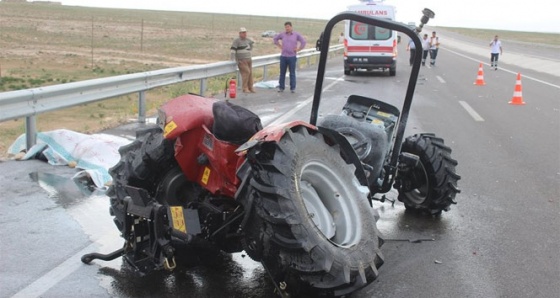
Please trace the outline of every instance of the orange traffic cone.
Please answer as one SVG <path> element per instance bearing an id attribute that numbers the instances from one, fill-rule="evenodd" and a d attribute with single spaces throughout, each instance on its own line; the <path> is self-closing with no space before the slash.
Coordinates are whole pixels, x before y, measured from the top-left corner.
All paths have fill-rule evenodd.
<path id="1" fill-rule="evenodd" d="M 508 103 L 510 104 L 519 105 L 524 105 L 525 103 L 524 101 L 523 103 L 522 92 L 521 79 L 521 75 L 519 72 L 517 75 L 516 83 L 514 91 L 512 100 Z"/>
<path id="2" fill-rule="evenodd" d="M 478 72 L 476 81 L 472 84 L 482 86 L 486 84 L 483 77 L 483 70 L 482 63 L 480 63 Z"/>

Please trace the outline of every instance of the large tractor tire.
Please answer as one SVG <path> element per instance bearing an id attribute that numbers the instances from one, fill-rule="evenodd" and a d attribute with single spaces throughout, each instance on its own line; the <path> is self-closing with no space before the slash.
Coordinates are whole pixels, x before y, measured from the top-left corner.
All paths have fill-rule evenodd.
<path id="1" fill-rule="evenodd" d="M 405 139 L 401 148 L 401 152 L 414 154 L 419 157 L 419 161 L 416 167 L 407 173 L 398 173 L 396 180 L 395 187 L 399 192 L 398 199 L 402 202 L 408 210 L 412 210 L 424 212 L 434 215 L 438 215 L 450 209 L 451 204 L 455 204 L 455 200 L 456 194 L 460 192 L 456 184 L 461 177 L 456 174 L 456 169 L 457 161 L 451 157 L 451 148 L 445 145 L 443 139 L 437 137 L 433 134 L 416 134 Z"/>
<path id="2" fill-rule="evenodd" d="M 128 194 L 125 188 L 127 186 L 131 186 L 147 190 L 151 196 L 156 197 L 159 201 L 166 197 L 162 192 L 172 191 L 171 186 L 164 190 L 160 189 L 158 195 L 158 187 L 163 180 L 173 180 L 174 183 L 167 182 L 166 185 L 186 185 L 183 174 L 178 170 L 178 166 L 174 158 L 173 149 L 173 143 L 163 138 L 162 130 L 158 126 L 153 126 L 137 132 L 135 141 L 128 145 L 121 147 L 119 150 L 121 157 L 120 161 L 113 167 L 109 171 L 113 179 L 113 183 L 109 188 L 107 194 L 110 198 L 110 212 L 114 217 L 114 221 L 120 231 L 123 232 L 125 216 L 123 200 Z M 173 189 L 173 191 L 182 192 L 181 190 Z"/>
<path id="3" fill-rule="evenodd" d="M 369 204 L 367 198 L 367 188 L 360 185 L 354 175 L 354 167 L 343 160 L 339 147 L 316 131 L 301 126 L 288 130 L 278 143 L 265 143 L 248 154 L 253 169 L 252 188 L 254 201 L 253 210 L 259 219 L 249 232 L 253 251 L 249 255 L 258 257 L 279 285 L 296 298 L 305 295 L 338 296 L 348 294 L 373 282 L 378 277 L 378 269 L 384 262 L 379 248 L 382 243 L 376 225 L 376 214 Z"/>

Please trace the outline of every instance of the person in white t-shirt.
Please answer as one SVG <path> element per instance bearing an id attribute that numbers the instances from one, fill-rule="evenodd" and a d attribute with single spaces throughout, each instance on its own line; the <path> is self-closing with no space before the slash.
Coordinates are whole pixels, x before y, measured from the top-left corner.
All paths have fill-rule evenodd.
<path id="1" fill-rule="evenodd" d="M 422 45 L 422 51 L 423 49 L 422 56 L 422 66 L 425 66 L 425 64 L 428 54 L 430 50 L 430 39 L 428 39 L 428 34 L 424 34 L 423 37 L 422 41 L 421 39 Z"/>
<path id="2" fill-rule="evenodd" d="M 491 67 L 496 69 L 495 70 L 499 69 L 498 68 L 498 61 L 499 55 L 503 54 L 501 42 L 498 38 L 498 35 L 496 35 L 493 40 L 489 44 L 491 48 Z"/>
<path id="3" fill-rule="evenodd" d="M 430 55 L 430 64 L 432 67 L 435 66 L 437 56 L 440 44 L 439 37 L 437 36 L 435 30 L 434 32 L 433 30 L 432 35 L 430 38 L 430 47 L 429 51 Z"/>

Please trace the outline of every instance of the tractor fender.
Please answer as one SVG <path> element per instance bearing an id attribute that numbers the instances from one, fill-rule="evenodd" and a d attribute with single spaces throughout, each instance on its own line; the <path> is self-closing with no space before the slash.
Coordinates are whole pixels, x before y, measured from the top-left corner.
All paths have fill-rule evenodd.
<path id="1" fill-rule="evenodd" d="M 293 122 L 284 123 L 273 125 L 268 126 L 263 129 L 259 131 L 254 135 L 246 142 L 239 147 L 236 151 L 239 155 L 246 155 L 247 150 L 261 143 L 270 142 L 278 142 L 287 131 L 295 127 L 300 126 L 304 126 L 317 131 L 318 129 L 317 127 L 306 122 L 302 121 L 291 121 Z"/>

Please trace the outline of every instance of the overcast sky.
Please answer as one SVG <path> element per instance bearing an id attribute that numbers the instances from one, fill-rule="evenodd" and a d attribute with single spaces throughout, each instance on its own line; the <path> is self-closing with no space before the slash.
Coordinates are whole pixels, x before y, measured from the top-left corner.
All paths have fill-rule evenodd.
<path id="1" fill-rule="evenodd" d="M 472 0 L 464 1 L 442 0 L 387 0 L 386 3 L 395 5 L 397 9 L 397 21 L 406 22 L 420 22 L 422 8 L 429 8 L 435 12 L 436 16 L 427 25 L 457 27 L 497 29 L 505 30 L 560 33 L 560 12 L 550 5 L 551 1 L 545 0 L 535 0 L 527 1 L 515 0 L 511 1 L 501 0 Z M 123 8 L 187 11 L 257 15 L 328 19 L 338 13 L 345 10 L 348 5 L 358 4 L 360 0 L 278 0 L 274 1 L 252 0 L 52 0 L 61 2 L 65 5 Z"/>

